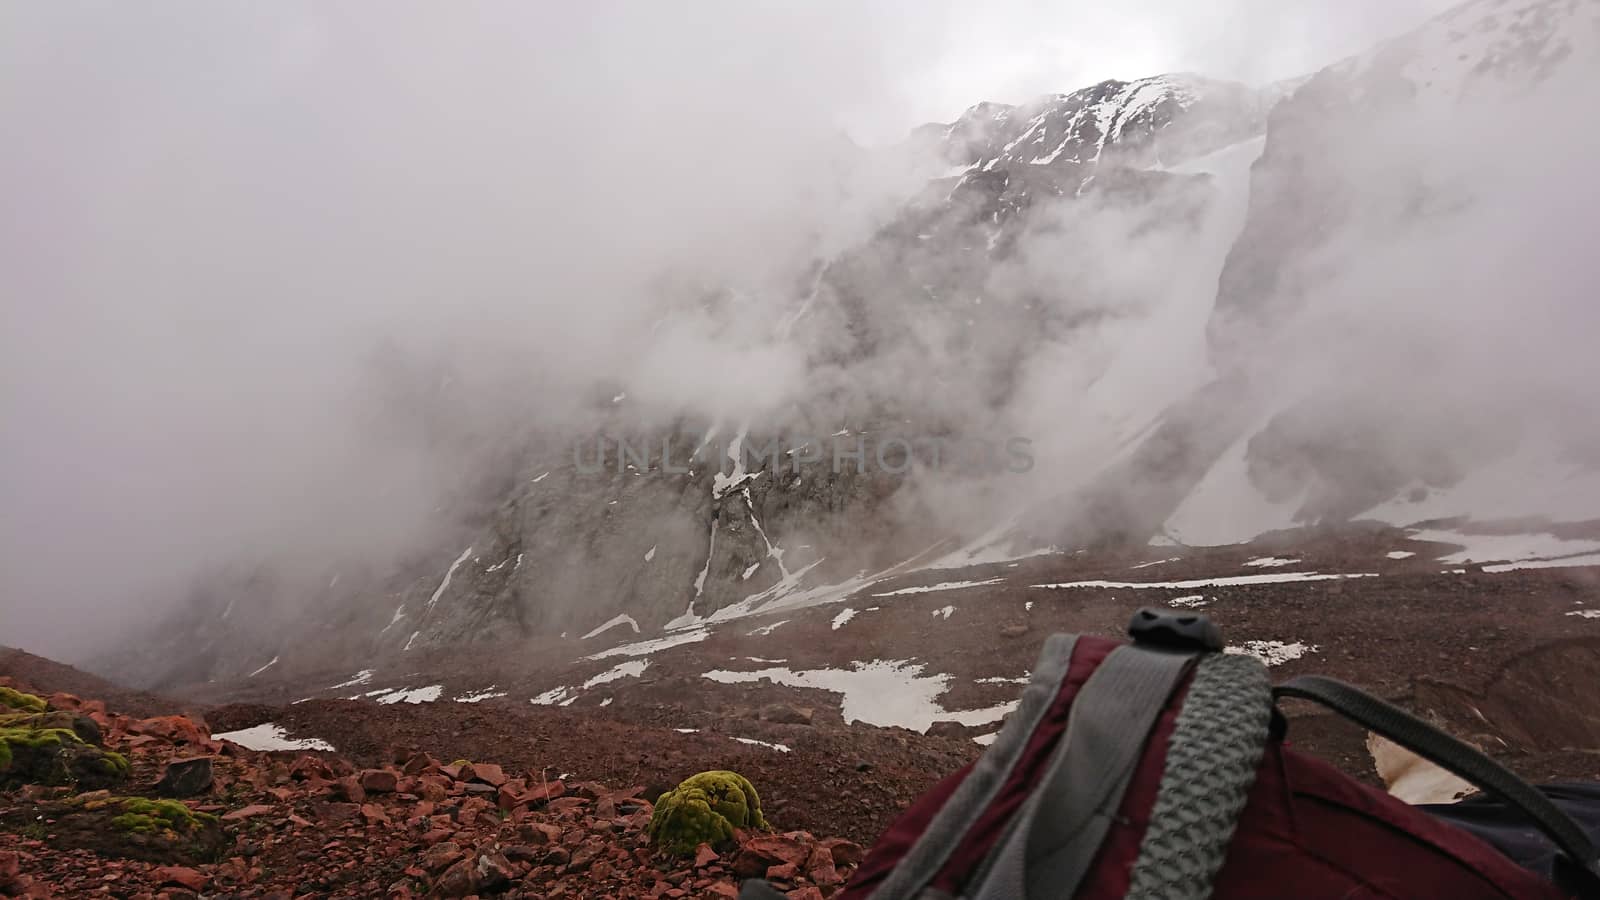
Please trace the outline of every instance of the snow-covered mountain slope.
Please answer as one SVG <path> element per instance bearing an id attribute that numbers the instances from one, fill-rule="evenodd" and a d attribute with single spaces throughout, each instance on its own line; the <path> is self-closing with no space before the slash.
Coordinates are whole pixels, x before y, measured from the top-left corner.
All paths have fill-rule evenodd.
<path id="1" fill-rule="evenodd" d="M 1189 74 L 1167 74 L 1129 81 L 1109 80 L 1069 93 L 1050 95 L 1020 106 L 985 102 L 970 108 L 952 124 L 924 126 L 916 136 L 919 140 L 937 142 L 946 161 L 974 171 L 989 171 L 1025 165 L 1046 166 L 1058 163 L 1089 166 L 1105 163 L 1141 167 L 1182 162 L 1260 132 L 1276 92 Z"/>
<path id="2" fill-rule="evenodd" d="M 1187 543 L 1228 543 L 1297 524 L 1372 515 L 1401 525 L 1441 514 L 1487 518 L 1539 515 L 1566 522 L 1600 516 L 1593 403 L 1582 386 L 1596 373 L 1570 335 L 1594 327 L 1584 292 L 1590 263 L 1552 216 L 1574 184 L 1592 180 L 1593 137 L 1559 125 L 1600 74 L 1600 4 L 1583 0 L 1479 0 L 1314 76 L 1272 112 L 1264 149 L 1252 172 L 1248 215 L 1221 275 L 1207 334 L 1217 378 L 1172 406 L 1138 451 L 1100 478 L 1090 507 L 1129 535 L 1156 530 Z M 1508 148 L 1539 132 L 1538 165 Z"/>

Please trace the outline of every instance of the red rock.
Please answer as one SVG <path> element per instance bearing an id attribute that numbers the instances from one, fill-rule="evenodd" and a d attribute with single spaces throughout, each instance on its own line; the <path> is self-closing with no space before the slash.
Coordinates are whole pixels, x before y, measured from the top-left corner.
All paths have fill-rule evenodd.
<path id="1" fill-rule="evenodd" d="M 375 769 L 361 771 L 359 778 L 360 786 L 369 793 L 390 793 L 395 791 L 398 779 L 395 773 L 389 770 Z"/>
<path id="2" fill-rule="evenodd" d="M 776 835 L 767 835 L 748 839 L 743 843 L 733 861 L 733 870 L 742 877 L 760 877 L 772 866 L 790 862 L 797 867 L 803 865 L 809 854 L 808 848 L 797 839 Z"/>
<path id="3" fill-rule="evenodd" d="M 694 861 L 696 868 L 704 868 L 719 861 L 720 856 L 709 844 L 701 843 L 696 849 Z"/>
<path id="4" fill-rule="evenodd" d="M 784 863 L 769 867 L 766 872 L 765 877 L 769 880 L 788 880 L 792 881 L 798 873 L 798 867 L 792 863 Z"/>
<path id="5" fill-rule="evenodd" d="M 202 728 L 187 716 L 163 716 L 133 722 L 129 727 L 129 731 L 134 734 L 161 738 L 177 744 L 185 744 L 193 746 L 203 746 L 211 743 L 207 734 L 202 732 Z"/>
<path id="6" fill-rule="evenodd" d="M 531 786 L 527 792 L 527 799 L 536 804 L 541 804 L 557 798 L 563 797 L 567 792 L 566 785 L 560 779 Z"/>
<path id="7" fill-rule="evenodd" d="M 518 827 L 518 834 L 527 842 L 536 846 L 559 843 L 563 832 L 558 826 L 548 823 L 534 823 Z"/>
<path id="8" fill-rule="evenodd" d="M 497 805 L 500 810 L 508 812 L 527 802 L 526 798 L 518 791 L 514 790 L 510 785 L 501 785 L 497 793 Z"/>
<path id="9" fill-rule="evenodd" d="M 328 823 L 345 823 L 355 819 L 361 814 L 359 805 L 351 803 L 325 803 L 319 802 L 312 805 L 312 812 L 318 819 Z"/>
<path id="10" fill-rule="evenodd" d="M 382 807 L 376 804 L 370 803 L 361 806 L 360 812 L 364 819 L 369 824 L 382 824 L 386 825 L 391 824 L 391 820 Z"/>
<path id="11" fill-rule="evenodd" d="M 587 805 L 590 801 L 580 797 L 563 797 L 551 801 L 546 807 L 550 811 L 554 813 L 560 813 L 579 809 Z"/>
<path id="12" fill-rule="evenodd" d="M 329 786 L 329 796 L 337 799 L 359 804 L 364 802 L 367 798 L 367 792 L 358 779 L 354 776 L 347 776 L 332 782 Z"/>
<path id="13" fill-rule="evenodd" d="M 452 764 L 438 766 L 438 771 L 445 777 L 451 780 L 460 780 L 464 766 L 460 766 Z M 469 762 L 466 766 L 470 766 Z"/>
<path id="14" fill-rule="evenodd" d="M 0 852 L 0 885 L 3 885 L 17 878 L 20 873 L 20 855 L 14 851 Z"/>
<path id="15" fill-rule="evenodd" d="M 262 804 L 253 804 L 222 814 L 221 819 L 225 821 L 240 821 L 274 812 L 274 807 Z"/>
<path id="16" fill-rule="evenodd" d="M 431 846 L 447 840 L 453 836 L 453 830 L 441 828 L 436 828 L 430 830 L 423 834 L 420 840 L 423 844 Z"/>
<path id="17" fill-rule="evenodd" d="M 201 891 L 208 885 L 209 878 L 195 869 L 177 866 L 165 866 L 154 869 L 153 876 L 160 885 L 176 885 L 192 891 Z"/>
<path id="18" fill-rule="evenodd" d="M 726 881 L 717 881 L 705 887 L 702 892 L 703 896 L 730 898 L 728 900 L 736 900 L 739 894 L 739 889 L 733 883 Z"/>
<path id="19" fill-rule="evenodd" d="M 784 896 L 790 900 L 825 900 L 824 895 L 816 886 L 808 886 L 787 892 Z"/>
<path id="20" fill-rule="evenodd" d="M 844 879 L 839 875 L 829 858 L 829 861 L 816 865 L 808 869 L 808 877 L 814 883 L 820 886 L 835 886 L 843 883 Z"/>
<path id="21" fill-rule="evenodd" d="M 464 857 L 460 845 L 453 841 L 446 841 L 434 845 L 424 852 L 421 860 L 424 867 L 430 873 L 442 871 Z"/>
<path id="22" fill-rule="evenodd" d="M 407 760 L 402 770 L 405 775 L 414 776 L 424 774 L 436 769 L 440 764 L 427 753 L 417 753 Z"/>
<path id="23" fill-rule="evenodd" d="M 294 760 L 287 771 L 290 777 L 299 780 L 304 780 L 315 777 L 327 780 L 333 780 L 334 776 L 330 767 L 321 759 L 307 755 L 302 755 Z"/>
<path id="24" fill-rule="evenodd" d="M 513 865 L 501 853 L 491 851 L 479 855 L 473 869 L 475 891 L 482 893 L 498 893 L 505 889 L 516 876 Z"/>
<path id="25" fill-rule="evenodd" d="M 425 799 L 437 802 L 445 800 L 449 795 L 450 782 L 442 776 L 435 775 L 423 776 L 419 779 L 421 783 L 418 793 Z"/>
<path id="26" fill-rule="evenodd" d="M 473 781 L 478 781 L 498 787 L 508 780 L 501 767 L 497 765 L 486 763 L 472 763 L 470 767 L 470 774 L 463 769 L 462 780 Z"/>
<path id="27" fill-rule="evenodd" d="M 864 859 L 865 851 L 860 845 L 842 838 L 829 838 L 821 841 L 820 845 L 828 850 L 835 865 L 840 866 L 859 866 Z"/>
<path id="28" fill-rule="evenodd" d="M 465 897 L 474 893 L 473 860 L 461 859 L 455 863 L 440 876 L 433 889 L 434 895 L 450 898 Z"/>

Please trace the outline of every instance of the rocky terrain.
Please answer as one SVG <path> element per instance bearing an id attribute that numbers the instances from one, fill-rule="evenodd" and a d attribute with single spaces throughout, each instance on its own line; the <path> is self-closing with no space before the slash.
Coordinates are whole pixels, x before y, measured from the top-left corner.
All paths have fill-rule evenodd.
<path id="1" fill-rule="evenodd" d="M 0 870 L 12 891 L 61 896 L 410 896 L 505 892 L 513 896 L 729 896 L 741 877 L 778 872 L 792 898 L 832 895 L 864 847 L 921 791 L 977 755 L 1009 710 L 1044 638 L 1056 630 L 1115 634 L 1141 605 L 1203 610 L 1221 625 L 1232 651 L 1260 654 L 1278 679 L 1309 671 L 1349 679 L 1423 714 L 1533 779 L 1599 779 L 1600 716 L 1588 693 L 1600 656 L 1600 523 L 1530 536 L 1445 522 L 1413 532 L 1382 526 L 1277 533 L 1245 545 L 1212 548 L 1154 547 L 1128 554 L 1048 554 L 960 569 L 887 576 L 850 592 L 648 636 L 624 621 L 589 637 L 483 645 L 473 654 L 395 652 L 361 661 L 361 670 L 270 668 L 241 683 L 200 688 L 180 701 L 120 691 L 95 678 L 16 650 L 0 656 L 5 685 L 39 692 L 54 708 L 92 719 L 106 748 L 129 759 L 129 780 L 99 792 L 17 785 L 0 796 Z M 642 833 L 653 797 L 706 768 L 738 771 L 757 785 L 774 832 L 689 863 L 653 855 Z M 164 797 L 160 782 L 187 782 L 189 767 L 211 768 L 211 784 L 183 801 L 206 823 L 200 846 L 128 843 L 91 804 Z M 1373 784 L 1382 784 L 1363 731 L 1291 704 L 1290 742 Z M 138 719 L 50 690 L 49 679 L 99 691 L 154 718 Z"/>
<path id="2" fill-rule="evenodd" d="M 360 766 L 318 744 L 301 751 L 256 752 L 211 735 L 199 715 L 175 714 L 139 720 L 108 710 L 105 703 L 59 692 L 45 695 L 52 715 L 76 718 L 89 741 L 127 759 L 132 771 L 114 780 L 30 779 L 14 764 L 3 771 L 6 789 L 0 802 L 0 895 L 28 897 L 468 897 L 736 897 L 739 878 L 764 876 L 795 898 L 819 898 L 835 892 L 862 858 L 862 847 L 842 838 L 821 839 L 797 830 L 738 833 L 726 848 L 702 844 L 687 858 L 656 852 L 644 832 L 653 811 L 645 785 L 614 787 L 543 767 L 526 768 L 462 759 L 446 763 L 408 744 L 403 729 Z M 60 671 L 43 661 L 12 653 L 5 664 L 8 671 Z M 37 695 L 14 692 L 31 686 L 7 674 L 8 699 L 45 700 Z"/>

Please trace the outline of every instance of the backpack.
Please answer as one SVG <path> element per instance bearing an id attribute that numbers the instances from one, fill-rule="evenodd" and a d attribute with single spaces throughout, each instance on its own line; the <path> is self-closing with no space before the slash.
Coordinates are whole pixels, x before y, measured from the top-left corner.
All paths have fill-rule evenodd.
<path id="1" fill-rule="evenodd" d="M 1224 653 L 1219 630 L 1203 616 L 1144 609 L 1132 619 L 1131 644 L 1089 635 L 1052 635 L 1016 708 L 983 756 L 930 789 L 882 835 L 837 900 L 1113 900 L 1335 898 L 1566 900 L 1600 898 L 1600 857 L 1592 838 L 1550 793 L 1531 786 L 1471 747 L 1393 706 L 1332 679 L 1306 675 L 1272 687 L 1263 663 L 1250 655 Z M 1320 702 L 1484 790 L 1485 800 L 1456 803 L 1460 823 L 1400 801 L 1285 746 L 1286 721 L 1274 705 L 1279 696 Z M 1478 825 L 1511 819 L 1512 846 L 1524 846 L 1542 832 L 1544 871 L 1521 865 L 1493 844 L 1495 829 L 1471 827 L 1479 807 Z M 765 881 L 745 882 L 742 900 L 784 897 Z M 1578 791 L 1597 810 L 1600 791 Z"/>

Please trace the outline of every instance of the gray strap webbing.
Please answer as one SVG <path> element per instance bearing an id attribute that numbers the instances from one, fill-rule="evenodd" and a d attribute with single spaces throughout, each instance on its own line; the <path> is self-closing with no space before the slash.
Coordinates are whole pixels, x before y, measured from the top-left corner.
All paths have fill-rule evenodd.
<path id="1" fill-rule="evenodd" d="M 1014 900 L 1071 897 L 1088 870 L 1120 804 L 1149 733 L 1194 658 L 1189 654 L 1132 645 L 1117 648 L 1101 663 L 1074 700 L 1066 731 L 1038 788 L 1021 809 L 967 894 L 976 900 Z"/>
<path id="2" fill-rule="evenodd" d="M 1056 700 L 1069 667 L 1076 642 L 1076 635 L 1058 634 L 1047 639 L 1028 686 L 1024 689 L 1017 709 L 1007 719 L 995 742 L 989 747 L 882 885 L 871 895 L 873 900 L 914 900 L 944 865 L 984 810 L 988 808 L 1010 776 L 1040 723 Z"/>
<path id="3" fill-rule="evenodd" d="M 1162 779 L 1130 878 L 1129 900 L 1207 900 L 1214 878 L 1223 865 L 1240 813 L 1246 805 L 1268 737 L 1273 700 L 1265 666 L 1252 656 L 1214 654 L 1201 658 L 1168 743 Z"/>

